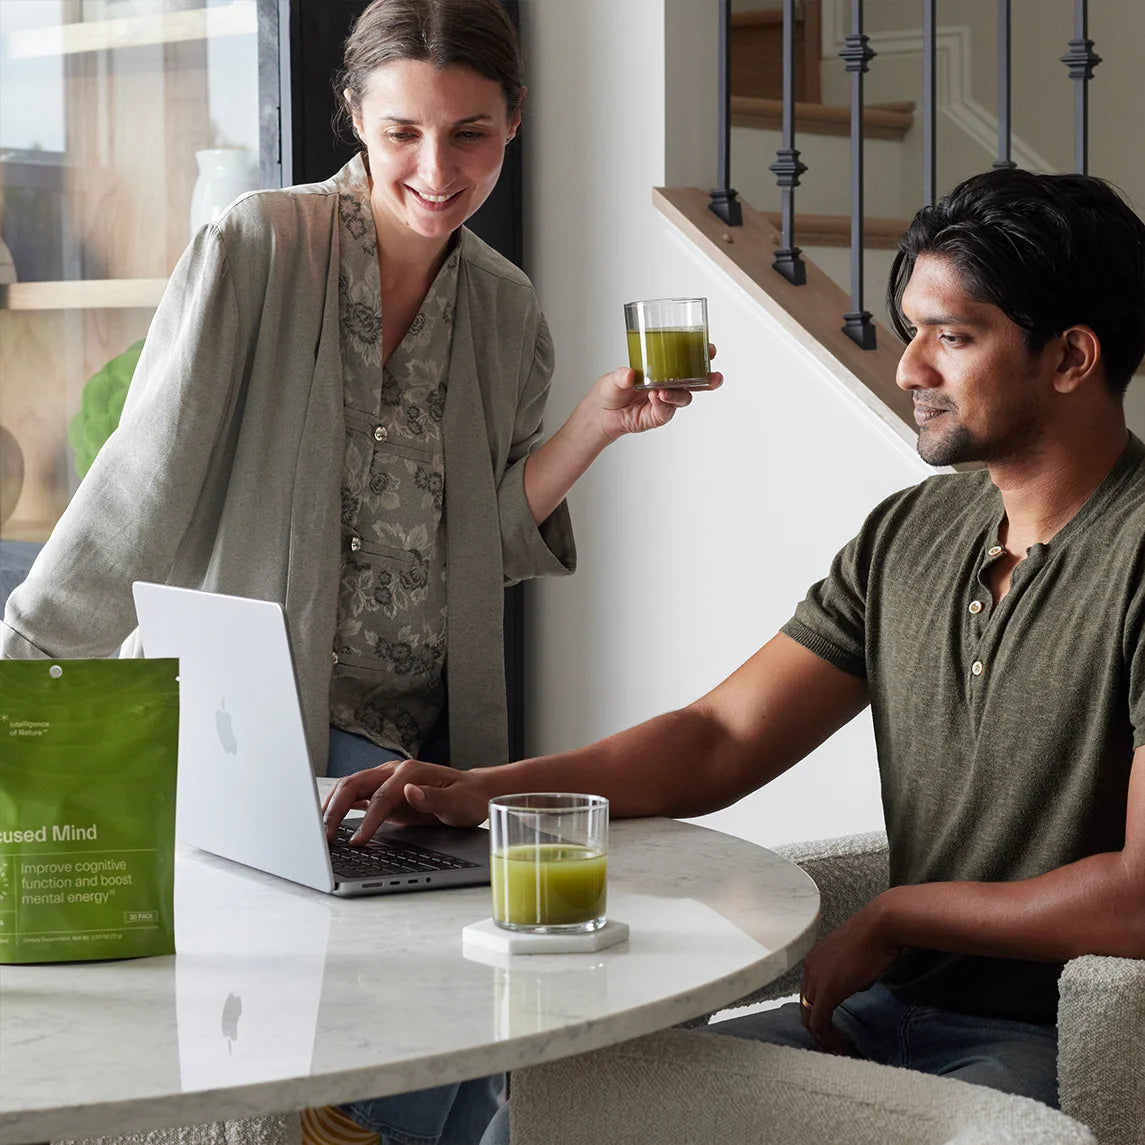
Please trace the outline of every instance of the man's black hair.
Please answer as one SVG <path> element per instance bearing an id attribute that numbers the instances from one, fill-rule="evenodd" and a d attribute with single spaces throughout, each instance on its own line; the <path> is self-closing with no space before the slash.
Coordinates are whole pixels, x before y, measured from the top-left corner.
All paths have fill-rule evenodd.
<path id="1" fill-rule="evenodd" d="M 1106 379 L 1113 391 L 1122 394 L 1145 353 L 1145 224 L 1110 185 L 1097 177 L 1069 174 L 1040 174 L 1018 169 L 1001 169 L 970 177 L 931 207 L 921 208 L 900 240 L 888 287 L 888 307 L 895 332 L 906 342 L 912 334 L 901 308 L 903 294 L 918 257 L 925 254 L 949 260 L 966 291 L 973 299 L 995 305 L 1025 331 L 1026 346 L 1033 354 L 1071 325 L 1090 326 L 1100 341 Z"/>

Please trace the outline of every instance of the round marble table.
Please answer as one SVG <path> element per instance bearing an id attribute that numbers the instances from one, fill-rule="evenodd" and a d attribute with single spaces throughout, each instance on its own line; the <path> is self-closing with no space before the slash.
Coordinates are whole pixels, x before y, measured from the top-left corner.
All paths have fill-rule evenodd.
<path id="1" fill-rule="evenodd" d="M 614 822 L 611 829 L 609 914 L 631 926 L 629 941 L 595 953 L 508 956 L 462 950 L 461 929 L 489 913 L 489 890 L 475 888 L 353 899 L 330 897 L 180 846 L 176 870 L 177 956 L 132 961 L 0 967 L 0 1145 L 32 1142 L 253 1115 L 394 1093 L 547 1061 L 630 1039 L 724 1006 L 775 978 L 801 957 L 814 939 L 819 895 L 809 876 L 764 848 L 701 827 L 659 819 Z"/>

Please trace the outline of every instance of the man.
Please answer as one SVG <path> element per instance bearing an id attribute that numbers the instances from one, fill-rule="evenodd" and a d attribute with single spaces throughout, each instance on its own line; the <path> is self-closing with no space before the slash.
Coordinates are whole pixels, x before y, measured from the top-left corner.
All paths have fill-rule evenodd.
<path id="1" fill-rule="evenodd" d="M 606 795 L 616 816 L 693 816 L 727 805 L 782 773 L 871 703 L 890 846 L 891 888 L 817 945 L 807 956 L 800 1005 L 717 1024 L 715 1031 L 843 1052 L 990 1085 L 1056 1105 L 1056 980 L 1063 962 L 1084 952 L 1145 958 L 1145 446 L 1125 428 L 1123 393 L 1145 350 L 1145 226 L 1112 190 L 1095 178 L 995 171 L 969 179 L 933 208 L 920 210 L 901 242 L 889 289 L 894 324 L 906 343 L 896 380 L 914 396 L 920 455 L 933 465 L 984 462 L 984 470 L 936 476 L 881 503 L 777 636 L 717 688 L 691 705 L 576 751 L 464 773 L 409 761 L 343 780 L 326 806 L 331 828 L 354 803 L 369 800 L 362 837 L 383 820 L 429 814 L 456 825 L 481 821 L 489 796 L 523 790 L 578 790 Z"/>

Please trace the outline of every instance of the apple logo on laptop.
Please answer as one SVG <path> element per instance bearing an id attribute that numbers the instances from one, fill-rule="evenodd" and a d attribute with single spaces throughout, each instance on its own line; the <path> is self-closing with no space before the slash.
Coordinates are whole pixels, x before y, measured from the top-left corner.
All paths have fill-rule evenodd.
<path id="1" fill-rule="evenodd" d="M 232 716 L 226 709 L 225 699 L 222 699 L 218 710 L 215 715 L 216 728 L 219 740 L 225 752 L 230 755 L 236 755 L 238 750 L 238 744 L 232 728 Z"/>
<path id="2" fill-rule="evenodd" d="M 228 993 L 223 1007 L 221 1019 L 221 1030 L 228 1043 L 228 1053 L 232 1052 L 234 1043 L 238 1038 L 238 1021 L 242 1012 L 242 1005 L 241 998 L 232 993 Z"/>

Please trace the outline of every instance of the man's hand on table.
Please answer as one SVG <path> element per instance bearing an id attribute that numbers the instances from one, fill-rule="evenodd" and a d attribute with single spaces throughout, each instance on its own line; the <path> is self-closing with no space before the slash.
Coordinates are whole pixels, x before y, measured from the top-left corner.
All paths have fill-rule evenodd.
<path id="1" fill-rule="evenodd" d="M 441 823 L 452 826 L 475 826 L 488 817 L 488 795 L 481 785 L 476 771 L 465 771 L 415 760 L 402 760 L 385 763 L 340 779 L 322 802 L 327 837 L 333 839 L 342 820 L 351 809 L 362 809 L 365 813 L 351 842 L 365 844 L 385 821 L 402 826 Z"/>

